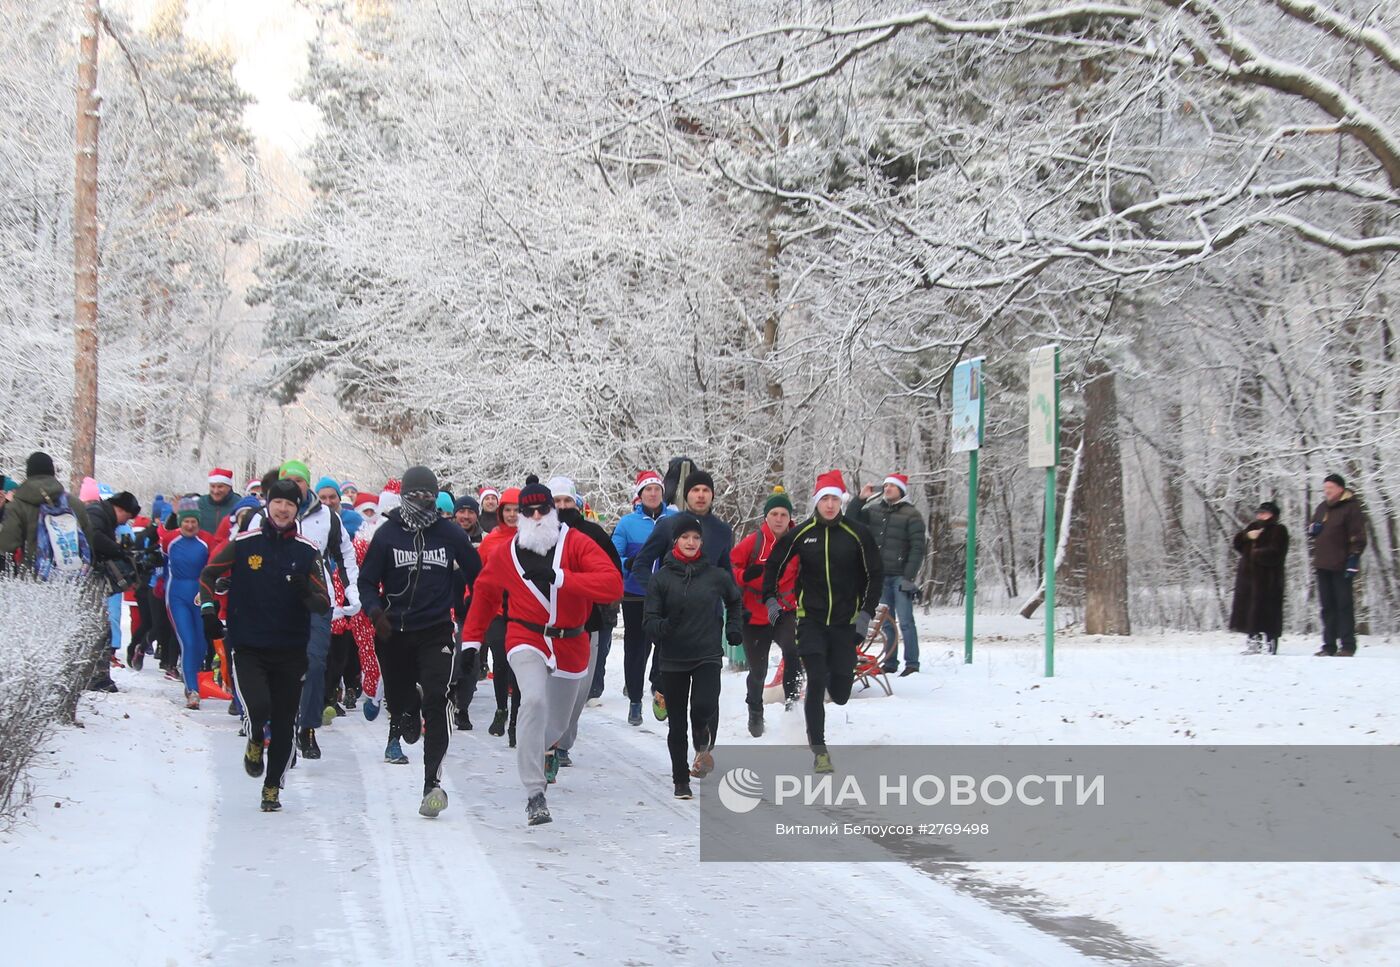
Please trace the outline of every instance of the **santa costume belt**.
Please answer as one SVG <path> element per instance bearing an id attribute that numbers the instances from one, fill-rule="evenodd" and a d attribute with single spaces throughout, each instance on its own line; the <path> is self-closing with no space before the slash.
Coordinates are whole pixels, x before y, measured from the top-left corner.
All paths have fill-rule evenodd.
<path id="1" fill-rule="evenodd" d="M 510 620 L 533 632 L 541 634 L 547 638 L 561 639 L 579 637 L 587 632 L 586 627 L 567 628 L 563 627 L 543 625 L 512 617 Z"/>

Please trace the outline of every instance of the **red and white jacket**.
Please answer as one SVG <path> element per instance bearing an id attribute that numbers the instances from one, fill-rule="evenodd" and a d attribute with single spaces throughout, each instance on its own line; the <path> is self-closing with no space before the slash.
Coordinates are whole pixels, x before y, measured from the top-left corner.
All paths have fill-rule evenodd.
<path id="1" fill-rule="evenodd" d="M 479 649 L 488 624 L 500 612 L 503 592 L 509 595 L 508 618 L 505 646 L 507 653 L 518 647 L 533 647 L 543 654 L 550 669 L 565 678 L 582 678 L 587 672 L 590 639 L 586 631 L 569 638 L 549 638 L 519 622 L 562 628 L 584 628 L 594 604 L 610 604 L 622 599 L 623 579 L 607 554 L 593 540 L 562 525 L 551 563 L 557 577 L 546 597 L 535 583 L 524 579 L 514 540 L 489 556 L 476 580 L 462 634 L 462 649 Z"/>

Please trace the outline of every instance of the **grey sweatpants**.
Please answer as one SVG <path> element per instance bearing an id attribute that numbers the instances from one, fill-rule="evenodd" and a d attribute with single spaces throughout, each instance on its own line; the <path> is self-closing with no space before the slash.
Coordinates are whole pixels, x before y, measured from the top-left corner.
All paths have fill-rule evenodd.
<path id="1" fill-rule="evenodd" d="M 587 673 L 584 680 L 591 686 L 581 690 L 575 701 L 568 725 L 557 744 L 558 748 L 566 751 L 571 750 L 577 737 L 578 725 L 593 682 L 599 653 L 597 632 L 591 632 L 589 636 L 590 653 Z"/>
<path id="2" fill-rule="evenodd" d="M 528 796 L 544 792 L 547 785 L 544 760 L 547 750 L 556 744 L 567 729 L 579 694 L 586 696 L 591 680 L 587 676 L 568 678 L 552 672 L 546 663 L 545 656 L 535 647 L 520 645 L 509 650 L 507 657 L 515 677 L 521 700 L 517 731 L 517 758 L 519 774 Z"/>

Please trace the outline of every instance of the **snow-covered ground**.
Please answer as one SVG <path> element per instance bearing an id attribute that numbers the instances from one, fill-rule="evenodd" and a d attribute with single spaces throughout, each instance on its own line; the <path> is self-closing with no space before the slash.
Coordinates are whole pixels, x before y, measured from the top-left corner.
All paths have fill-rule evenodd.
<path id="1" fill-rule="evenodd" d="M 670 799 L 663 725 L 625 726 L 620 638 L 609 665 L 605 705 L 586 712 L 573 766 L 549 792 L 555 824 L 527 829 L 511 749 L 482 729 L 454 734 L 445 783 L 452 805 L 437 822 L 417 817 L 422 747 L 409 747 L 412 767 L 383 764 L 384 723 L 349 716 L 321 733 L 325 759 L 300 763 L 289 779 L 280 815 L 257 812 L 258 783 L 242 774 L 236 721 L 215 702 L 196 713 L 180 708 L 178 687 L 154 671 L 115 673 L 123 693 L 85 700 L 84 729 L 61 730 L 33 775 L 34 801 L 0 841 L 0 926 L 7 962 L 53 964 L 334 963 L 779 963 L 797 956 L 825 963 L 1061 964 L 1089 962 L 1115 945 L 1089 943 L 1096 931 L 1137 942 L 1118 958 L 1197 964 L 1374 964 L 1400 961 L 1400 934 L 1388 925 L 1400 884 L 1400 867 L 1386 864 L 986 864 L 931 873 L 898 864 L 737 866 L 696 861 L 696 803 Z M 1054 679 L 1043 679 L 1038 621 L 984 616 L 975 664 L 962 664 L 960 614 L 923 616 L 923 673 L 895 681 L 895 696 L 862 692 L 844 709 L 827 706 L 831 743 L 1394 743 L 1400 736 L 1400 645 L 1371 640 L 1352 661 L 1313 659 L 1311 641 L 1287 638 L 1278 657 L 1241 657 L 1236 637 L 1153 633 L 1124 640 L 1061 637 Z M 725 674 L 721 741 L 746 741 L 741 677 Z M 802 743 L 802 713 L 769 708 L 767 743 Z M 475 719 L 488 717 L 488 690 L 478 693 Z M 1017 915 L 1028 905 L 1046 916 Z"/>

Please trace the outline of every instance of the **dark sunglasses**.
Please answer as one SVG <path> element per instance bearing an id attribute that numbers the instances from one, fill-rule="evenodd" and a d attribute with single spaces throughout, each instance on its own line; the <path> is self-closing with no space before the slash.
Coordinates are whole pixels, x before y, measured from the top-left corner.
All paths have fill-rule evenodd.
<path id="1" fill-rule="evenodd" d="M 518 511 L 521 515 L 529 517 L 544 516 L 549 512 L 549 508 L 542 504 L 526 508 L 522 508 Z"/>

